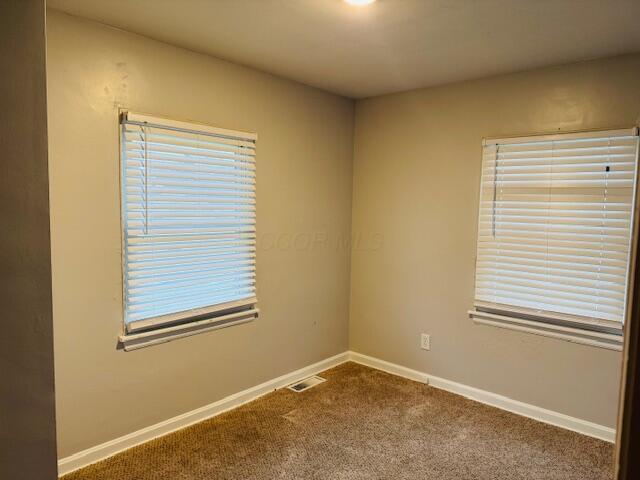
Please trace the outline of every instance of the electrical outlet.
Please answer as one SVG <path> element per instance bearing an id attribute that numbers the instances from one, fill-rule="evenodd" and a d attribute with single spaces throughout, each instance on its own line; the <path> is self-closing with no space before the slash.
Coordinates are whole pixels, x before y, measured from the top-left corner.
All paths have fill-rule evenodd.
<path id="1" fill-rule="evenodd" d="M 421 343 L 420 345 L 422 349 L 426 350 L 430 350 L 430 335 L 428 334 L 423 334 L 425 333 L 421 334 Z"/>

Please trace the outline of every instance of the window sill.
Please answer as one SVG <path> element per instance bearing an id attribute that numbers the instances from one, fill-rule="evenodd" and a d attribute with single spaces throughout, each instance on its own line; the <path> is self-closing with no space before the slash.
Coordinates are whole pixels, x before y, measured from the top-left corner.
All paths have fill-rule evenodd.
<path id="1" fill-rule="evenodd" d="M 258 317 L 259 310 L 255 308 L 234 313 L 186 323 L 163 328 L 159 328 L 139 333 L 120 335 L 119 340 L 125 351 L 130 351 L 175 340 L 181 338 L 211 331 L 253 321 Z"/>
<path id="2" fill-rule="evenodd" d="M 468 311 L 475 324 L 487 325 L 528 333 L 550 337 L 581 344 L 618 351 L 622 351 L 623 341 L 622 333 L 608 333 L 583 329 L 578 327 L 566 326 L 543 322 L 476 310 Z"/>

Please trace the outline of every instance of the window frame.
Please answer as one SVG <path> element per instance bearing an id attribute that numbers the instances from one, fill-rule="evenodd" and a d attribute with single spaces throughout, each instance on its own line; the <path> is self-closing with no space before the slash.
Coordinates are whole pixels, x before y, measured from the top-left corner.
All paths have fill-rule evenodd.
<path id="1" fill-rule="evenodd" d="M 640 170 L 640 142 L 638 126 L 618 129 L 600 129 L 550 133 L 493 137 L 484 137 L 482 143 L 482 152 L 487 144 L 514 143 L 532 141 L 548 141 L 575 138 L 587 138 L 625 133 L 629 136 L 637 136 L 633 192 L 632 194 L 629 237 L 630 243 L 626 274 L 626 288 L 623 323 L 589 318 L 574 315 L 542 310 L 532 313 L 531 309 L 510 305 L 489 304 L 476 299 L 477 266 L 481 219 L 483 168 L 484 158 L 481 163 L 477 212 L 476 253 L 474 264 L 474 291 L 473 308 L 468 311 L 469 317 L 477 324 L 486 325 L 555 338 L 571 342 L 618 351 L 622 350 L 625 327 L 629 322 L 631 295 L 633 284 L 633 268 L 636 255 L 636 239 L 638 235 L 639 199 L 638 193 Z"/>
<path id="2" fill-rule="evenodd" d="M 127 259 L 126 240 L 126 203 L 124 170 L 126 157 L 125 152 L 126 145 L 124 133 L 125 124 L 144 123 L 152 127 L 194 134 L 224 137 L 235 137 L 252 141 L 257 145 L 257 133 L 225 129 L 202 123 L 172 119 L 167 117 L 136 112 L 123 108 L 119 108 L 117 118 L 119 146 L 118 160 L 119 180 L 118 184 L 120 224 L 122 301 L 121 302 L 121 327 L 118 339 L 120 345 L 125 351 L 129 351 L 163 343 L 193 335 L 253 321 L 260 315 L 257 306 L 257 283 L 254 296 L 241 300 L 235 300 L 168 314 L 146 318 L 127 323 L 125 312 L 127 305 L 125 272 Z M 257 246 L 257 221 L 254 219 L 254 246 Z M 257 262 L 254 255 L 253 266 L 257 279 Z"/>

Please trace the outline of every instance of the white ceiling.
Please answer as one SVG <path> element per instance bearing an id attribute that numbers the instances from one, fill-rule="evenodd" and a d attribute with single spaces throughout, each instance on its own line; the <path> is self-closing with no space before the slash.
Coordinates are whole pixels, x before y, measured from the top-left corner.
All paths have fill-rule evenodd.
<path id="1" fill-rule="evenodd" d="M 631 52 L 640 51 L 640 0 L 380 0 L 369 6 L 353 7 L 340 0 L 48 0 L 49 6 L 73 14 L 93 19 L 156 39 L 252 67 L 347 96 L 358 98 L 509 72 Z"/>

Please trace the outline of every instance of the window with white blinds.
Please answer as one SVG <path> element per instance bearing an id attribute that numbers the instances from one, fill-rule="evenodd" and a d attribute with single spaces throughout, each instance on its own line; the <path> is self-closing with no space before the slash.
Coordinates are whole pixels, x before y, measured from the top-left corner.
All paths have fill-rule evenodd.
<path id="1" fill-rule="evenodd" d="M 568 326 L 615 332 L 622 328 L 626 311 L 638 151 L 637 129 L 486 140 L 483 149 L 475 286 L 475 309 L 509 316 L 555 322 Z"/>
<path id="2" fill-rule="evenodd" d="M 241 320 L 257 315 L 255 287 L 256 202 L 255 195 L 255 135 L 126 112 L 121 115 L 121 167 L 123 246 L 124 314 L 127 333 L 143 332 L 193 321 L 208 325 L 211 318 L 217 321 Z"/>

